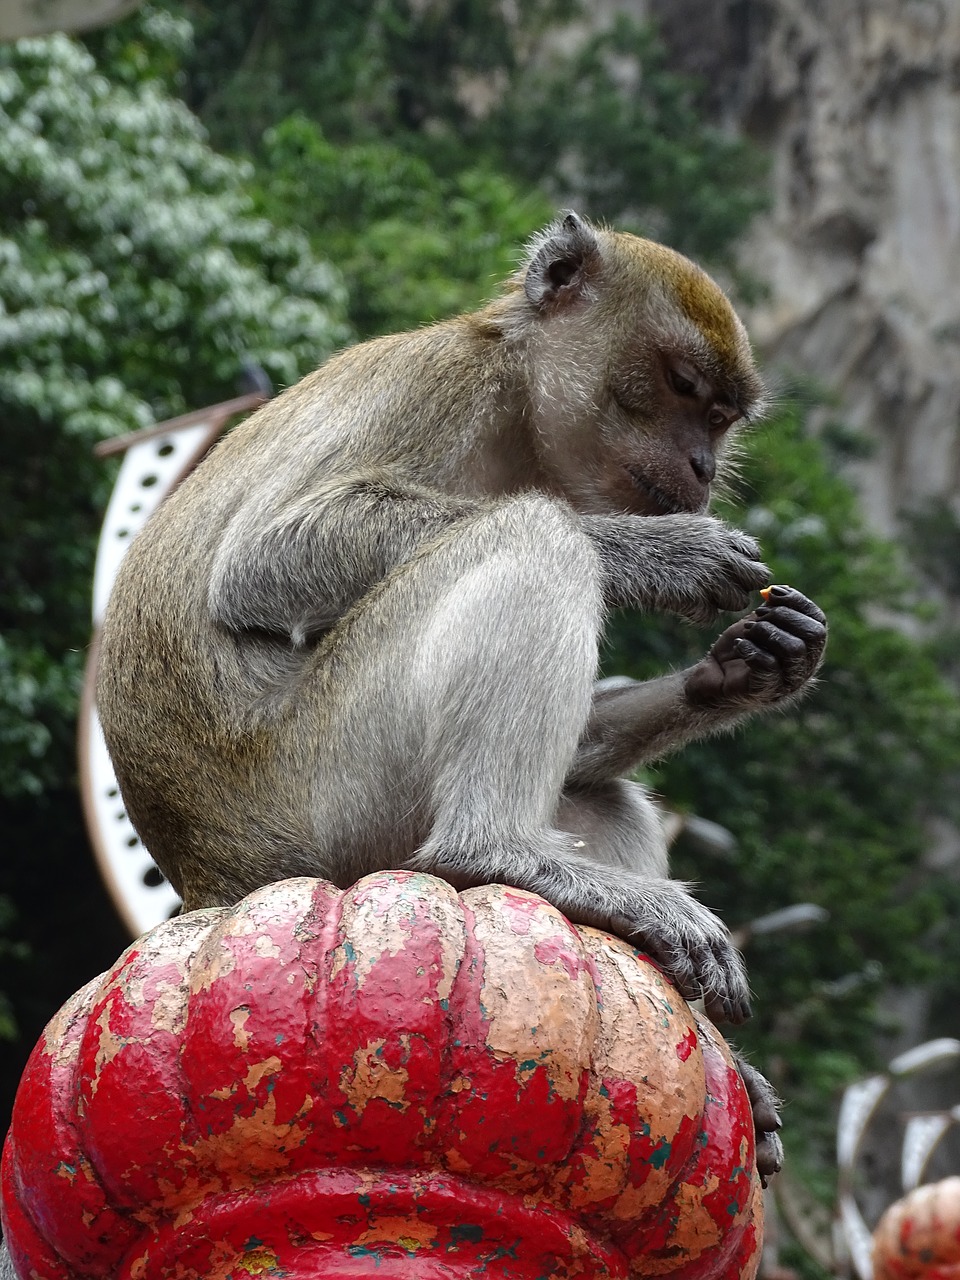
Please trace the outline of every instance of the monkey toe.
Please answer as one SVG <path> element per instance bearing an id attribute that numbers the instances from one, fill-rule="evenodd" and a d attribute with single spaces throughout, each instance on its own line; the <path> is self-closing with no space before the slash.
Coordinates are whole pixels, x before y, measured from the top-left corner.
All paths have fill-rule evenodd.
<path id="1" fill-rule="evenodd" d="M 701 998 L 704 990 L 704 976 L 706 953 L 695 945 L 683 945 L 659 929 L 655 930 L 623 915 L 612 915 L 609 921 L 609 929 L 635 946 L 657 965 L 685 999 L 694 1000 Z"/>
<path id="2" fill-rule="evenodd" d="M 750 1019 L 752 1011 L 749 999 L 745 989 L 741 989 L 739 983 L 732 986 L 728 985 L 726 989 L 711 997 L 705 996 L 705 1006 L 712 1021 L 738 1026 Z"/>
<path id="3" fill-rule="evenodd" d="M 697 968 L 701 992 L 708 1015 L 716 1023 L 741 1024 L 750 1017 L 751 1012 L 746 974 L 742 961 L 730 942 L 724 938 L 698 953 L 699 964 Z"/>
<path id="4" fill-rule="evenodd" d="M 768 1090 L 773 1097 L 773 1102 L 766 1095 L 758 1097 L 748 1092 L 751 1102 L 754 1121 L 757 1134 L 776 1133 L 782 1128 L 782 1122 L 776 1105 L 777 1101 L 769 1085 L 761 1075 L 760 1079 L 765 1087 L 765 1095 Z"/>
<path id="5" fill-rule="evenodd" d="M 684 998 L 688 1000 L 700 999 L 702 988 L 695 959 L 690 949 L 679 947 L 673 942 L 665 938 L 651 939 L 647 936 L 642 947 L 658 965 Z"/>
<path id="6" fill-rule="evenodd" d="M 757 1133 L 778 1131 L 782 1125 L 779 1113 L 780 1100 L 774 1088 L 759 1070 L 738 1054 L 735 1054 L 735 1062 L 751 1104 Z"/>
<path id="7" fill-rule="evenodd" d="M 777 1133 L 765 1132 L 757 1135 L 756 1146 L 756 1164 L 763 1188 L 767 1187 L 769 1179 L 779 1173 L 783 1167 L 784 1155 L 782 1141 Z"/>
<path id="8" fill-rule="evenodd" d="M 735 1063 L 751 1105 L 756 1137 L 756 1154 L 757 1166 L 763 1185 L 767 1186 L 767 1179 L 780 1171 L 783 1161 L 783 1148 L 778 1133 L 782 1125 L 779 1113 L 780 1100 L 771 1083 L 754 1067 L 738 1054 L 734 1054 Z"/>
<path id="9" fill-rule="evenodd" d="M 609 917 L 608 927 L 649 956 L 661 969 L 686 1000 L 703 999 L 708 1015 L 715 1022 L 741 1023 L 750 1016 L 749 991 L 744 965 L 721 922 L 707 909 L 683 894 L 684 914 L 675 916 L 673 927 L 667 928 L 662 920 L 653 921 L 639 912 L 637 916 L 614 914 Z"/>

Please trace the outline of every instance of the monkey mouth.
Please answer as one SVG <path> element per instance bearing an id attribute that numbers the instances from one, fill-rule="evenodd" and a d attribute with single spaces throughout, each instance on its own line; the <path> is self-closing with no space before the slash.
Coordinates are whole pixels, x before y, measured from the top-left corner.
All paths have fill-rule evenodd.
<path id="1" fill-rule="evenodd" d="M 688 513 L 699 509 L 699 504 L 695 507 L 665 492 L 646 478 L 638 468 L 627 465 L 626 470 L 632 481 L 635 488 L 658 509 L 658 514 L 673 514 Z"/>

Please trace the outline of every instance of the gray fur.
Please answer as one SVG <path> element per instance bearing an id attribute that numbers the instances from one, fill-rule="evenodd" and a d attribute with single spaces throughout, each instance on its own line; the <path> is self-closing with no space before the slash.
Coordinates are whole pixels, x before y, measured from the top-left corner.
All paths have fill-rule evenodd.
<path id="1" fill-rule="evenodd" d="M 146 525 L 122 565 L 102 636 L 98 706 L 129 814 L 152 854 L 190 908 L 230 903 L 272 879 L 311 873 L 345 886 L 367 871 L 412 866 L 446 876 L 457 885 L 500 880 L 540 893 L 573 919 L 615 930 L 658 959 L 686 995 L 704 994 L 710 1014 L 738 1021 L 748 1014 L 747 975 L 722 923 L 669 876 L 663 835 L 648 797 L 621 777 L 637 765 L 795 695 L 812 677 L 823 649 L 822 614 L 795 592 L 753 619 L 770 630 L 729 631 L 694 669 L 594 695 L 599 635 L 611 607 L 666 610 L 699 622 L 744 606 L 769 577 L 753 540 L 704 513 L 713 467 L 724 447 L 704 415 L 719 402 L 733 419 L 763 393 L 738 321 L 729 311 L 730 356 L 691 341 L 690 309 L 666 305 L 675 284 L 698 269 L 655 245 L 567 220 L 537 238 L 524 274 L 477 314 L 360 346 L 335 358 L 233 431 Z M 664 371 L 672 359 L 699 360 L 703 402 L 672 392 Z"/>

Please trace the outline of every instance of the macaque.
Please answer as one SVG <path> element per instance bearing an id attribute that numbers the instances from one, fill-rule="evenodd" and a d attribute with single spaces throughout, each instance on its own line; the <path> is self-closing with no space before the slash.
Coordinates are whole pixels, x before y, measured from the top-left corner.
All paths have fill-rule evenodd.
<path id="1" fill-rule="evenodd" d="M 343 887 L 379 868 L 415 868 L 466 885 L 500 881 L 541 895 L 574 921 L 611 930 L 653 957 L 687 998 L 702 997 L 712 1017 L 738 1023 L 750 1013 L 745 969 L 722 922 L 668 874 L 667 852 L 657 813 L 641 787 L 623 776 L 643 763 L 798 696 L 820 665 L 826 634 L 823 613 L 798 591 L 778 585 L 753 613 L 729 627 L 697 665 L 647 682 L 594 690 L 600 630 L 614 607 L 666 611 L 702 625 L 726 610 L 742 611 L 770 577 L 754 540 L 706 513 L 710 491 L 735 424 L 757 411 L 764 395 L 743 327 L 720 288 L 692 262 L 655 242 L 598 228 L 569 212 L 536 237 L 519 272 L 478 312 L 345 350 L 227 435 L 146 524 L 122 564 L 101 637 L 98 709 L 130 819 L 188 909 L 232 903 L 265 883 L 290 876 L 319 875 Z M 767 1171 L 779 1165 L 776 1100 L 763 1078 L 745 1067 Z"/>

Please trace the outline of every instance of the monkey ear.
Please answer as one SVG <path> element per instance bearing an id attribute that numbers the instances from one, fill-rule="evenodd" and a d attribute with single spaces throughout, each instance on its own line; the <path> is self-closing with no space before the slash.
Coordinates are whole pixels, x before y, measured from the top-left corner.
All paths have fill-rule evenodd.
<path id="1" fill-rule="evenodd" d="M 600 262 L 600 246 L 595 230 L 573 211 L 565 211 L 557 220 L 545 229 L 533 244 L 523 280 L 524 293 L 539 310 L 557 309 L 580 300 L 585 296 L 591 276 Z"/>

